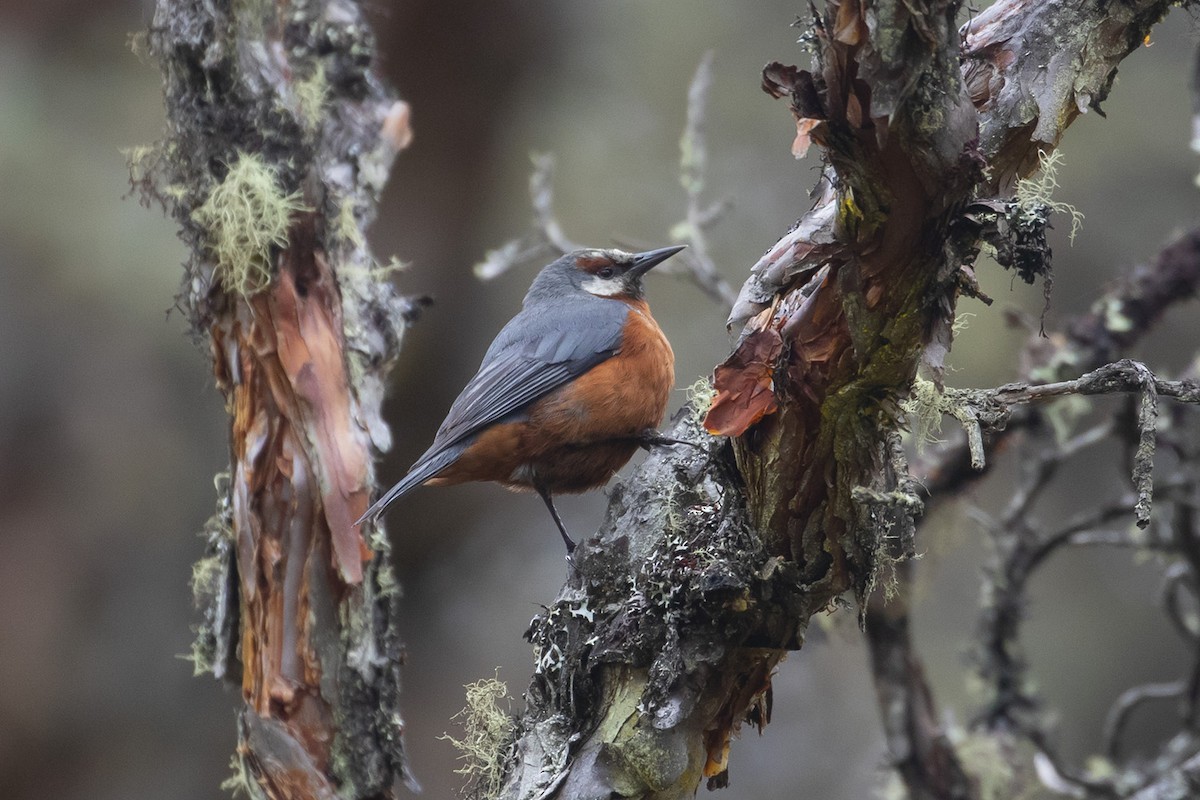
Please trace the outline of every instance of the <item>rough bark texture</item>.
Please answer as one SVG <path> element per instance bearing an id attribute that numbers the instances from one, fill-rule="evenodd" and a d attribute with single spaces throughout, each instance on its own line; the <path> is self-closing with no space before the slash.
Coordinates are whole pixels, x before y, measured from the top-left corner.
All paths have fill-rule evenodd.
<path id="1" fill-rule="evenodd" d="M 191 251 L 180 305 L 193 321 L 196 336 L 210 345 L 216 379 L 230 415 L 231 471 L 219 485 L 219 511 L 208 527 L 209 553 L 196 569 L 195 590 L 205 616 L 195 648 L 196 670 L 240 682 L 243 698 L 233 785 L 258 798 L 391 797 L 410 776 L 403 759 L 398 673 L 404 656 L 396 626 L 395 587 L 385 539 L 376 532 L 368 543 L 353 523 L 366 508 L 373 481 L 370 447 L 386 449 L 390 436 L 379 415 L 383 372 L 417 306 L 395 294 L 365 248 L 363 234 L 392 159 L 408 138 L 407 111 L 371 74 L 374 41 L 355 1 L 218 3 L 209 0 L 159 0 L 148 40 L 162 67 L 169 128 L 163 142 L 133 163 L 135 181 L 174 216 Z"/>
<path id="2" fill-rule="evenodd" d="M 1168 2 L 999 2 L 958 32 L 958 3 L 846 0 L 826 3 L 811 32 L 816 62 L 810 71 L 773 63 L 764 71 L 764 89 L 789 100 L 797 123 L 796 153 L 816 143 L 829 163 L 814 207 L 754 266 L 730 318 L 742 331 L 736 351 L 715 373 L 716 400 L 703 421 L 689 409 L 671 434 L 699 445 L 659 451 L 615 491 L 607 521 L 577 552 L 578 571 L 528 633 L 539 658 L 526 711 L 496 753 L 508 763 L 501 798 L 683 798 L 706 776 L 710 787 L 723 785 L 730 736 L 745 721 L 762 726 L 770 719 L 770 674 L 788 650 L 800 647 L 809 617 L 849 589 L 868 596 L 881 557 L 880 531 L 896 509 L 914 513 L 889 464 L 889 433 L 922 358 L 939 379 L 957 296 L 977 292 L 970 267 L 983 238 L 1039 236 L 1044 210 L 1022 231 L 1015 204 L 992 196 L 1035 168 L 1076 115 L 1104 99 L 1120 62 L 1168 10 Z M 905 660 L 906 623 L 901 614 L 878 643 L 875 658 L 907 688 L 881 699 L 895 726 L 921 732 L 893 754 L 914 797 L 973 797 L 976 790 L 942 737 L 917 664 Z M 1013 258 L 1028 280 L 1046 271 L 1048 261 L 1028 269 Z M 1028 250 L 1023 239 L 1008 249 L 1019 256 Z"/>

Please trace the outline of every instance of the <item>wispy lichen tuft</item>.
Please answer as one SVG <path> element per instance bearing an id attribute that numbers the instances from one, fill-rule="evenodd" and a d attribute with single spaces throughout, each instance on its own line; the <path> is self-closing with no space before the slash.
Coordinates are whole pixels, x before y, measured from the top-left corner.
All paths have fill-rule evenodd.
<path id="1" fill-rule="evenodd" d="M 205 201 L 192 214 L 193 220 L 207 230 L 208 245 L 216 264 L 218 278 L 227 291 L 249 296 L 265 288 L 270 282 L 272 249 L 285 246 L 292 214 L 305 210 L 299 193 L 285 193 L 280 186 L 276 170 L 256 154 L 241 153 L 231 166 L 224 180 L 211 191 Z"/>
<path id="2" fill-rule="evenodd" d="M 252 776 L 243 758 L 236 754 L 231 759 L 230 766 L 234 773 L 220 783 L 220 789 L 229 793 L 234 797 L 243 796 L 255 800 L 265 800 L 265 796 L 256 780 Z"/>
<path id="3" fill-rule="evenodd" d="M 297 115 L 308 132 L 315 132 L 319 130 L 324 117 L 324 110 L 329 91 L 329 87 L 323 63 L 318 63 L 310 77 L 295 84 L 294 93 Z"/>
<path id="4" fill-rule="evenodd" d="M 1044 219 L 1046 210 L 1057 213 L 1070 215 L 1071 227 L 1069 238 L 1072 244 L 1081 227 L 1085 216 L 1073 205 L 1053 200 L 1053 193 L 1060 187 L 1057 178 L 1058 172 L 1063 163 L 1062 152 L 1057 150 L 1051 153 L 1041 150 L 1039 154 L 1040 170 L 1034 175 L 1017 182 L 1015 193 L 1017 205 L 1021 215 L 1030 219 Z"/>
<path id="5" fill-rule="evenodd" d="M 686 397 L 695 419 L 702 420 L 712 405 L 717 393 L 713 387 L 711 379 L 702 377 L 698 379 L 686 388 Z"/>
<path id="6" fill-rule="evenodd" d="M 901 403 L 901 408 L 909 415 L 918 449 L 922 449 L 925 445 L 939 443 L 942 426 L 942 418 L 949 410 L 945 396 L 932 381 L 918 377 L 914 382 L 909 397 Z"/>
<path id="7" fill-rule="evenodd" d="M 454 771 L 467 779 L 469 795 L 479 798 L 492 798 L 498 795 L 503 777 L 503 768 L 508 751 L 514 739 L 515 730 L 512 716 L 500 705 L 508 696 L 507 686 L 496 678 L 489 678 L 466 685 L 466 706 L 454 719 L 461 719 L 464 736 L 461 740 L 445 733 L 441 738 L 448 741 L 459 751 L 464 765 Z"/>
<path id="8" fill-rule="evenodd" d="M 351 247 L 356 249 L 365 247 L 366 243 L 365 236 L 356 215 L 354 203 L 348 198 L 342 198 L 333 222 L 333 227 L 337 237 Z"/>

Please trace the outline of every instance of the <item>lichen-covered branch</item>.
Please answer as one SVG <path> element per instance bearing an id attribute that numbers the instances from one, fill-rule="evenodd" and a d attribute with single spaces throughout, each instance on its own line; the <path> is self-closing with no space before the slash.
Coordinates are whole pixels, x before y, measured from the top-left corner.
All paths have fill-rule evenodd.
<path id="1" fill-rule="evenodd" d="M 1030 538 L 1025 515 L 1059 465 L 1115 434 L 1119 421 L 1110 418 L 1051 446 L 1048 452 L 1036 451 L 1007 511 L 999 521 L 975 512 L 998 542 L 980 626 L 979 663 L 994 700 L 1004 697 L 1002 713 L 982 713 L 973 744 L 995 752 L 1021 750 L 1012 717 L 1044 747 L 1051 737 L 1043 730 L 1048 715 L 1032 713 L 1039 701 L 1025 689 L 1032 684 L 1017 645 L 1018 624 L 1025 604 L 1023 592 L 1033 571 L 1055 553 L 1070 546 L 1118 546 L 1169 556 L 1175 550 L 1170 540 L 1113 524 L 1128 518 L 1138 498 L 1132 493 L 1077 515 Z M 1099 384 L 1069 380 L 1069 371 L 1104 369 L 1108 374 L 1126 372 L 1137 385 L 1145 374 L 1107 362 L 1149 332 L 1169 308 L 1194 299 L 1200 286 L 1200 239 L 1195 231 L 1180 236 L 1151 261 L 1133 266 L 1094 303 L 1091 311 L 1072 319 L 1047 338 L 1034 333 L 1022 364 L 1028 386 L 1035 376 L 1059 389 Z M 867 632 L 884 725 L 897 770 L 911 797 L 948 797 L 939 760 L 919 759 L 921 753 L 935 753 L 936 738 L 907 721 L 935 703 L 929 686 L 919 678 L 920 657 L 907 634 L 909 563 L 896 570 L 897 587 L 893 596 L 873 595 L 868 606 Z M 916 469 L 927 505 L 958 497 L 963 484 L 987 474 L 980 414 L 953 400 L 955 392 L 939 392 L 929 383 L 910 402 L 927 407 L 916 413 L 952 413 L 967 430 L 956 442 L 926 452 Z M 1134 687 L 1118 698 L 1104 726 L 1104 758 L 1119 765 L 1121 736 L 1129 716 L 1145 704 L 1180 698 L 1188 691 L 1185 680 Z M 986 439 L 989 452 L 1009 445 L 1019 434 L 1044 435 L 1045 406 L 1031 403 L 1006 408 L 1003 427 L 988 429 Z M 1168 568 L 1163 607 L 1185 639 L 1194 636 L 1177 612 L 1180 597 L 1191 594 L 1195 576 L 1186 559 Z M 1115 784 L 1070 781 L 1059 767 L 1039 773 L 1050 779 L 1041 785 L 1069 796 L 1114 796 Z M 1164 757 L 1148 765 L 1144 760 L 1123 764 L 1124 788 L 1171 784 L 1156 770 L 1172 763 Z M 1187 477 L 1168 473 L 1153 482 L 1157 498 L 1173 503 L 1190 491 Z M 1013 793 L 1034 777 L 1034 770 L 1009 769 L 1005 791 Z M 901 659 L 917 666 L 905 672 L 885 667 Z M 894 653 L 891 662 L 881 662 L 878 651 Z M 1173 417 L 1187 412 L 1183 406 L 1167 411 Z M 1176 748 L 1187 744 L 1184 736 L 1173 741 Z M 1171 506 L 1186 513 L 1187 504 Z"/>
<path id="2" fill-rule="evenodd" d="M 1058 524 L 1039 521 L 1030 513 L 1035 499 L 1053 485 L 1053 477 L 1083 451 L 1120 432 L 1120 425 L 1102 424 L 1059 443 L 1052 436 L 1030 437 L 1022 446 L 1023 476 L 1006 510 L 996 518 L 974 512 L 991 539 L 993 554 L 987 569 L 975 662 L 988 698 L 975 724 L 976 735 L 1024 743 L 1033 749 L 1038 778 L 1045 787 L 1063 796 L 1087 798 L 1188 797 L 1194 790 L 1180 790 L 1196 778 L 1194 768 L 1185 765 L 1200 749 L 1189 698 L 1199 666 L 1193 665 L 1190 675 L 1172 683 L 1133 687 L 1118 698 L 1104 727 L 1105 753 L 1089 761 L 1087 769 L 1068 766 L 1054 753 L 1048 715 L 1044 712 L 1021 647 L 1020 632 L 1030 580 L 1052 556 L 1078 546 L 1116 546 L 1153 554 L 1167 566 L 1163 608 L 1173 620 L 1181 590 L 1189 605 L 1195 601 L 1199 562 L 1195 560 L 1194 499 L 1200 489 L 1200 476 L 1194 461 L 1196 428 L 1200 415 L 1183 404 L 1166 409 L 1172 423 L 1151 433 L 1159 448 L 1176 456 L 1160 469 L 1146 495 L 1148 480 L 1137 474 L 1130 480 L 1134 490 Z M 1168 697 L 1180 699 L 1179 732 L 1150 759 L 1143 753 L 1125 757 L 1119 744 L 1127 718 L 1139 706 Z M 1140 391 L 1147 376 L 1141 366 L 1118 362 L 1074 383 L 1087 390 Z M 1195 403 L 1198 385 L 1194 381 L 1164 382 L 1172 394 Z M 1175 627 L 1197 654 L 1195 625 L 1184 623 Z M 1142 517 L 1142 508 L 1153 498 L 1154 514 Z M 1135 412 L 1128 421 L 1139 427 L 1144 423 Z M 1146 439 L 1141 431 L 1132 440 Z"/>
<path id="3" fill-rule="evenodd" d="M 900 413 L 898 406 L 923 358 L 939 380 L 958 295 L 980 296 L 971 269 L 983 236 L 1017 238 L 1012 265 L 1030 278 L 1048 269 L 1048 257 L 1029 264 L 1050 207 L 1031 213 L 994 196 L 1037 167 L 1079 109 L 1102 98 L 1119 63 L 1169 7 L 1167 2 L 1136 2 L 1100 7 L 1001 1 L 960 37 L 956 3 L 846 0 L 825 3 L 810 26 L 815 65 L 807 70 L 774 63 L 764 73 L 764 89 L 789 101 L 798 125 L 794 153 L 818 144 L 828 163 L 813 208 L 754 266 L 730 317 L 740 333 L 737 349 L 717 371 L 715 403 L 699 402 L 678 421 L 672 435 L 697 444 L 658 452 L 616 489 L 605 526 L 577 550 L 578 571 L 529 632 L 539 658 L 526 709 L 503 749 L 509 756 L 502 798 L 686 798 L 706 776 L 710 787 L 724 785 L 729 738 L 744 721 L 761 726 L 770 719 L 770 675 L 788 649 L 800 646 L 809 617 L 847 590 L 868 596 L 879 564 L 893 556 L 881 543 L 886 526 L 915 511 L 887 444 Z M 916 704 L 907 718 L 924 730 L 914 774 L 940 762 L 939 796 L 970 796 L 971 784 L 939 730 L 930 704 Z M 1040 25 L 1055 37 L 1032 40 L 1020 33 Z M 997 221 L 999 214 L 1021 217 L 1005 229 Z M 707 439 L 700 426 L 729 438 Z M 1065 89 L 1046 94 L 1045 81 Z"/>
<path id="4" fill-rule="evenodd" d="M 358 4 L 349 0 L 216 4 L 199 0 L 158 0 L 147 41 L 162 67 L 168 127 L 163 141 L 137 153 L 132 176 L 147 198 L 157 199 L 174 218 L 190 251 L 180 303 L 211 354 L 216 381 L 230 416 L 231 469 L 219 486 L 219 511 L 207 527 L 209 554 L 197 567 L 194 587 L 205 618 L 195 648 L 196 669 L 240 683 L 243 698 L 233 787 L 260 798 L 393 797 L 400 782 L 413 782 L 403 758 L 398 674 L 403 655 L 396 624 L 396 590 L 385 539 L 378 530 L 364 533 L 352 525 L 367 506 L 373 482 L 372 447 L 385 450 L 391 442 L 380 412 L 384 372 L 420 304 L 396 295 L 368 251 L 363 234 L 394 155 L 408 143 L 408 110 L 371 73 L 374 42 Z"/>
<path id="5" fill-rule="evenodd" d="M 1200 290 L 1200 229 L 1193 229 L 1177 237 L 1152 260 L 1132 266 L 1092 304 L 1091 310 L 1068 321 L 1060 332 L 1047 337 L 1032 336 L 1025 355 L 1025 379 L 1030 382 L 1058 382 L 1102 367 L 1126 351 L 1155 326 L 1167 310 L 1195 298 Z M 915 469 L 922 475 L 922 483 L 932 500 L 950 496 L 965 484 L 986 475 L 986 459 L 979 460 L 977 454 L 985 449 L 999 449 L 1007 438 L 1025 429 L 1034 418 L 1031 406 L 1013 407 L 1003 428 L 991 431 L 986 441 L 983 436 L 957 439 L 927 451 Z"/>

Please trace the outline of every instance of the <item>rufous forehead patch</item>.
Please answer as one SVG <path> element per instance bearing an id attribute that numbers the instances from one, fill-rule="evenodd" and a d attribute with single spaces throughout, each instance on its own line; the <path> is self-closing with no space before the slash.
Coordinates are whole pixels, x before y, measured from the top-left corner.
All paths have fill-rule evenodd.
<path id="1" fill-rule="evenodd" d="M 614 265 L 613 259 L 608 254 L 603 251 L 589 251 L 576 257 L 576 265 L 581 269 L 590 272 L 596 272 L 605 267 Z"/>

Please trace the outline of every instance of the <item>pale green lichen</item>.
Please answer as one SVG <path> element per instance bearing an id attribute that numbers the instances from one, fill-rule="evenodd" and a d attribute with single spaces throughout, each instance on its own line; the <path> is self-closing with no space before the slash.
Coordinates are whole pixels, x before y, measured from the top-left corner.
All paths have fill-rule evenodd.
<path id="1" fill-rule="evenodd" d="M 918 450 L 929 444 L 941 443 L 938 436 L 942 431 L 942 416 L 952 416 L 965 429 L 978 428 L 978 419 L 971 407 L 971 391 L 946 387 L 940 390 L 934 382 L 918 376 L 914 381 L 906 399 L 900 403 L 900 407 L 907 415 Z"/>
<path id="2" fill-rule="evenodd" d="M 876 797 L 880 800 L 909 800 L 909 794 L 905 785 L 901 777 L 895 769 L 890 769 L 884 774 L 882 782 L 876 789 Z"/>
<path id="3" fill-rule="evenodd" d="M 226 577 L 226 573 L 223 559 L 217 555 L 200 558 L 193 564 L 190 585 L 197 604 L 207 603 L 221 594 Z M 179 657 L 192 663 L 194 676 L 212 673 L 214 668 L 214 658 L 213 645 L 210 632 L 210 636 L 198 635 L 192 642 L 190 654 Z"/>
<path id="4" fill-rule="evenodd" d="M 952 324 L 952 330 L 955 335 L 961 334 L 967 330 L 970 324 L 970 320 L 976 316 L 973 312 L 963 312 L 956 315 L 954 322 Z"/>
<path id="5" fill-rule="evenodd" d="M 398 595 L 400 591 L 400 585 L 391 566 L 385 564 L 380 566 L 376 579 L 381 597 L 390 597 Z"/>
<path id="6" fill-rule="evenodd" d="M 411 264 L 400 260 L 397 256 L 392 256 L 386 262 L 371 261 L 371 267 L 361 267 L 348 264 L 342 266 L 341 271 L 342 275 L 359 279 L 365 279 L 369 282 L 374 283 L 388 280 L 392 275 L 408 269 Z"/>
<path id="7" fill-rule="evenodd" d="M 153 166 L 160 156 L 159 148 L 152 145 L 139 145 L 120 149 L 121 153 L 126 159 L 129 168 L 131 181 L 135 183 L 140 183 L 148 177 Z"/>
<path id="8" fill-rule="evenodd" d="M 217 276 L 226 290 L 247 296 L 266 288 L 270 281 L 272 248 L 285 247 L 292 214 L 305 210 L 299 193 L 285 193 L 280 186 L 277 171 L 256 154 L 241 153 L 231 165 L 223 181 L 212 190 L 204 202 L 192 214 L 193 220 L 207 230 L 208 247 L 215 261 Z"/>
<path id="9" fill-rule="evenodd" d="M 374 265 L 370 271 L 369 275 L 373 281 L 382 281 L 388 279 L 394 274 L 407 270 L 410 266 L 412 262 L 405 262 L 393 254 L 386 263 L 373 261 Z"/>
<path id="10" fill-rule="evenodd" d="M 503 776 L 503 768 L 509 747 L 513 741 L 515 729 L 512 716 L 500 705 L 508 696 L 507 686 L 496 678 L 488 678 L 466 685 L 466 707 L 453 718 L 460 719 L 464 734 L 462 740 L 445 733 L 440 738 L 450 742 L 460 753 L 460 760 L 465 763 L 454 772 L 465 777 L 473 795 L 482 798 L 493 798 L 499 793 Z"/>
<path id="11" fill-rule="evenodd" d="M 231 759 L 230 767 L 233 772 L 231 776 L 222 781 L 219 788 L 235 797 L 241 795 L 254 800 L 265 800 L 265 796 L 261 788 L 250 772 L 244 760 L 236 754 Z"/>
<path id="12" fill-rule="evenodd" d="M 692 409 L 692 413 L 695 419 L 702 420 L 712 406 L 717 394 L 709 378 L 701 377 L 686 388 L 685 393 L 688 406 Z"/>
<path id="13" fill-rule="evenodd" d="M 142 64 L 149 64 L 153 58 L 150 42 L 149 31 L 142 30 L 131 33 L 128 36 L 126 42 L 128 48 Z"/>
<path id="14" fill-rule="evenodd" d="M 308 78 L 297 82 L 293 87 L 297 116 L 307 131 L 313 133 L 320 129 L 323 117 L 325 104 L 329 93 L 329 87 L 323 64 L 318 63 L 316 67 Z"/>
<path id="15" fill-rule="evenodd" d="M 1029 373 L 1030 381 L 1036 383 L 1050 383 L 1071 378 L 1077 375 L 1080 370 L 1080 354 L 1072 348 L 1058 348 L 1052 354 L 1048 362 L 1043 365 L 1032 368 Z"/>
<path id="16" fill-rule="evenodd" d="M 343 198 L 339 205 L 338 211 L 333 221 L 333 229 L 337 238 L 347 243 L 356 250 L 365 247 L 365 237 L 355 213 L 354 203 L 347 198 Z"/>
<path id="17" fill-rule="evenodd" d="M 1027 759 L 1032 756 L 1027 747 L 1021 747 L 1015 752 L 997 736 L 980 733 L 959 733 L 954 743 L 965 771 L 977 781 L 979 800 L 1032 800 L 1050 795 L 1043 794 Z"/>
<path id="18" fill-rule="evenodd" d="M 1087 758 L 1085 765 L 1085 773 L 1088 780 L 1095 781 L 1110 781 L 1117 777 L 1118 773 L 1116 765 L 1110 760 L 1100 755 L 1092 755 Z"/>
<path id="19" fill-rule="evenodd" d="M 901 402 L 901 408 L 909 415 L 914 436 L 919 450 L 928 444 L 939 443 L 943 416 L 951 412 L 953 408 L 953 401 L 931 381 L 917 376 L 913 384 L 908 398 Z"/>
<path id="20" fill-rule="evenodd" d="M 1072 244 L 1085 218 L 1073 205 L 1053 200 L 1053 194 L 1059 187 L 1057 176 L 1063 162 L 1061 151 L 1055 151 L 1051 153 L 1041 150 L 1039 154 L 1040 169 L 1032 176 L 1019 180 L 1016 186 L 1015 197 L 1019 213 L 1032 219 L 1044 219 L 1042 208 L 1058 213 L 1070 215 L 1071 225 L 1069 237 Z"/>
<path id="21" fill-rule="evenodd" d="M 390 597 L 396 595 L 400 592 L 400 586 L 389 561 L 390 544 L 382 527 L 375 525 L 368 536 L 368 542 L 373 551 L 378 562 L 375 572 L 375 580 L 381 597 Z"/>
<path id="22" fill-rule="evenodd" d="M 904 562 L 920 560 L 924 557 L 924 553 L 910 553 L 897 556 L 888 555 L 883 548 L 877 556 L 878 562 L 876 570 L 875 583 L 882 590 L 885 601 L 890 602 L 900 596 L 901 586 L 898 565 Z M 899 537 L 891 532 L 895 527 L 895 522 L 887 523 L 882 538 L 895 540 Z"/>
<path id="23" fill-rule="evenodd" d="M 695 237 L 696 233 L 695 227 L 687 220 L 682 220 L 674 225 L 669 229 L 668 236 L 671 241 L 686 242 L 692 241 Z"/>
<path id="24" fill-rule="evenodd" d="M 1091 400 L 1085 397 L 1077 395 L 1070 395 L 1053 400 L 1045 409 L 1044 414 L 1054 433 L 1055 441 L 1060 445 L 1065 444 L 1071 437 L 1078 427 L 1078 423 L 1089 415 L 1093 407 Z"/>
<path id="25" fill-rule="evenodd" d="M 1098 311 L 1102 314 L 1106 330 L 1116 333 L 1125 333 L 1133 329 L 1134 325 L 1133 321 L 1124 313 L 1122 300 L 1114 297 L 1106 297 L 1099 305 Z"/>
<path id="26" fill-rule="evenodd" d="M 231 9 L 240 30 L 238 37 L 244 41 L 259 41 L 265 39 L 265 29 L 269 19 L 273 19 L 273 5 L 267 0 L 232 0 Z"/>

